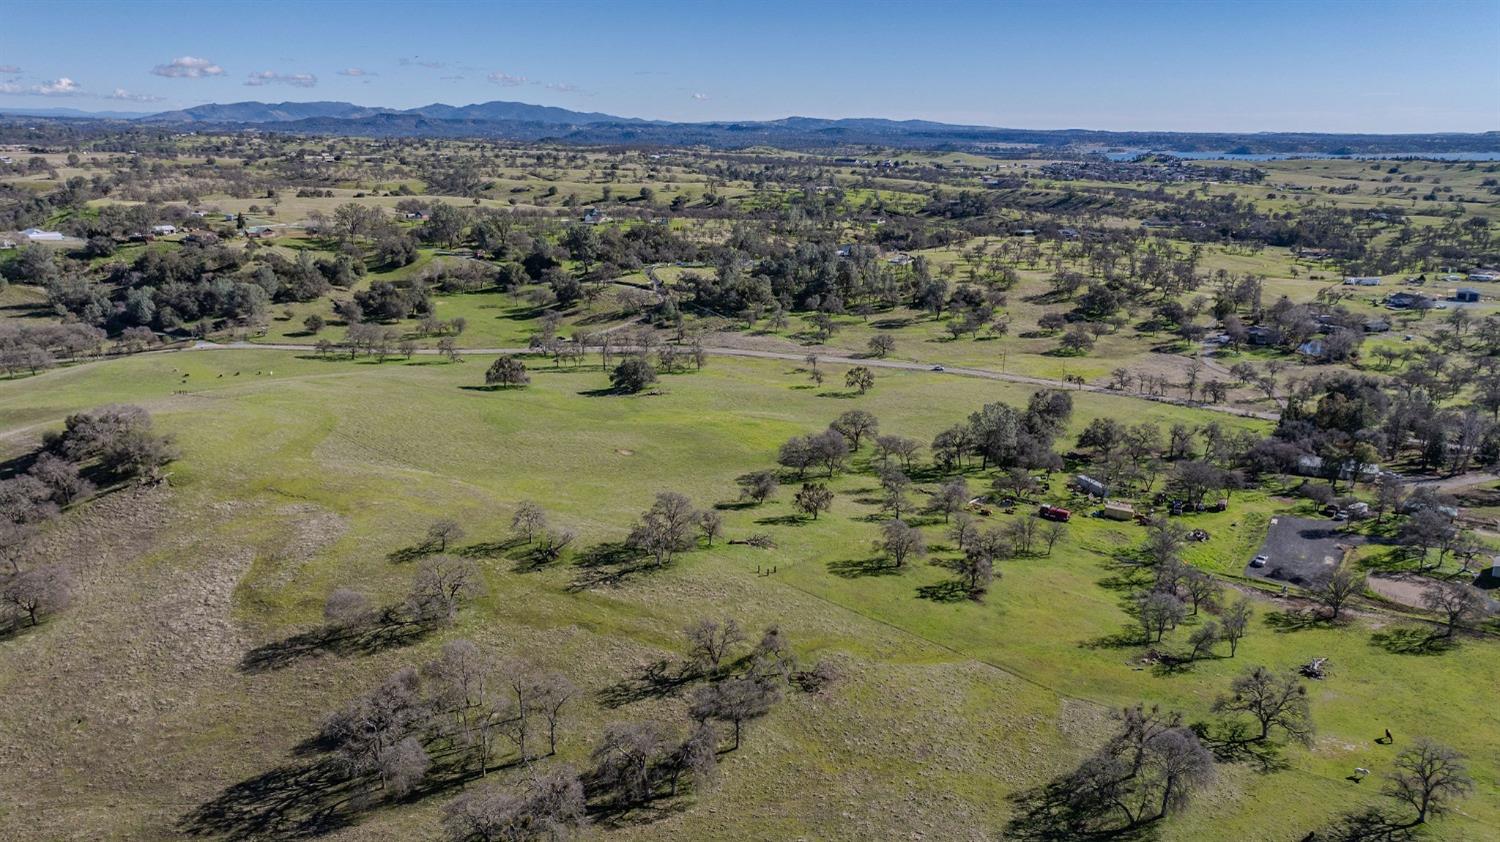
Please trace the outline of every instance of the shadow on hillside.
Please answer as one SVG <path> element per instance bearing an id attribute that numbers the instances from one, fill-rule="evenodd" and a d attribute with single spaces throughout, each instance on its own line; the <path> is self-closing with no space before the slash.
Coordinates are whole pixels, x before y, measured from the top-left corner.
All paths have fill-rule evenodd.
<path id="1" fill-rule="evenodd" d="M 851 579 L 875 576 L 897 575 L 901 572 L 901 568 L 892 565 L 883 558 L 879 557 L 833 561 L 827 564 L 828 571 L 833 574 L 842 578 Z"/>
<path id="2" fill-rule="evenodd" d="M 1370 640 L 1372 644 L 1394 654 L 1417 655 L 1435 655 L 1444 653 L 1457 647 L 1457 642 L 1454 638 L 1441 635 L 1422 628 L 1408 626 L 1373 633 Z"/>
<path id="3" fill-rule="evenodd" d="M 1400 821 L 1391 813 L 1376 807 L 1371 807 L 1361 812 L 1346 814 L 1327 828 L 1314 832 L 1307 837 L 1308 842 L 1407 842 L 1418 838 L 1415 826 L 1407 821 Z"/>
<path id="4" fill-rule="evenodd" d="M 177 820 L 177 831 L 189 836 L 239 840 L 316 838 L 351 826 L 362 815 L 387 806 L 412 803 L 452 790 L 478 776 L 464 752 L 432 752 L 433 766 L 414 789 L 403 795 L 393 795 L 368 776 L 350 775 L 347 764 L 329 755 L 301 764 L 286 764 L 232 785 Z M 315 738 L 298 747 L 305 755 L 328 751 Z M 514 767 L 519 760 L 490 767 L 491 771 Z"/>
<path id="5" fill-rule="evenodd" d="M 623 542 L 603 542 L 581 551 L 575 558 L 573 564 L 577 572 L 568 589 L 574 592 L 605 586 L 619 586 L 635 577 L 658 569 L 653 559 L 646 553 Z"/>
<path id="6" fill-rule="evenodd" d="M 915 590 L 919 598 L 941 603 L 957 603 L 969 600 L 973 597 L 963 581 L 955 579 L 949 581 L 928 585 L 920 586 Z"/>
<path id="7" fill-rule="evenodd" d="M 1124 824 L 1118 813 L 1108 804 L 1078 797 L 1078 786 L 1072 775 L 1063 775 L 1042 786 L 1014 794 L 1009 799 L 1015 809 L 1004 830 L 1003 838 L 1028 842 L 1074 842 L 1078 840 L 1117 840 L 1121 842 L 1142 842 L 1157 838 L 1156 825 L 1152 823 L 1140 824 Z"/>
<path id="8" fill-rule="evenodd" d="M 1301 631 L 1332 627 L 1332 622 L 1318 611 L 1302 610 L 1287 610 L 1265 614 L 1264 621 L 1266 626 L 1280 633 L 1292 633 Z"/>
<path id="9" fill-rule="evenodd" d="M 703 676 L 701 672 L 690 664 L 666 659 L 662 659 L 643 667 L 635 674 L 602 689 L 598 693 L 599 702 L 604 708 L 614 709 L 639 701 L 664 698 L 676 696 L 681 690 Z"/>
<path id="10" fill-rule="evenodd" d="M 370 655 L 383 650 L 407 646 L 419 640 L 434 628 L 431 624 L 413 622 L 396 617 L 394 611 L 388 610 L 368 622 L 351 625 L 325 625 L 256 647 L 245 654 L 238 665 L 239 671 L 252 674 L 281 669 L 305 660 L 328 654 L 343 656 Z"/>
<path id="11" fill-rule="evenodd" d="M 1261 773 L 1267 774 L 1288 769 L 1289 765 L 1282 755 L 1282 747 L 1278 744 L 1250 733 L 1242 721 L 1223 721 L 1216 723 L 1197 722 L 1190 726 L 1202 743 L 1215 757 L 1218 761 L 1227 763 L 1240 762 L 1251 764 Z"/>

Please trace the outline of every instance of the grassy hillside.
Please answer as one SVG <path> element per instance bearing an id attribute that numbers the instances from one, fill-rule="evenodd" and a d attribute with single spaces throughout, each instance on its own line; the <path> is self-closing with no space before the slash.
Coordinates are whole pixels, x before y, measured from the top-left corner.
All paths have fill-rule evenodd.
<path id="1" fill-rule="evenodd" d="M 289 353 L 228 351 L 145 355 L 0 382 L 0 458 L 22 450 L 73 410 L 119 400 L 145 405 L 182 446 L 167 489 L 115 493 L 69 514 L 44 537 L 43 554 L 83 565 L 79 595 L 66 614 L 0 647 L 0 728 L 26 737 L 0 747 L 0 837 L 157 838 L 185 833 L 281 835 L 310 808 L 275 772 L 300 769 L 321 717 L 398 667 L 420 663 L 457 636 L 559 668 L 584 690 L 563 732 L 561 758 L 582 764 L 602 723 L 629 718 L 681 719 L 684 701 L 673 694 L 620 704 L 611 689 L 656 660 L 683 656 L 682 627 L 700 617 L 733 615 L 749 630 L 779 623 L 804 659 L 837 658 L 847 678 L 825 695 L 794 695 L 750 727 L 744 749 L 725 756 L 719 788 L 623 823 L 612 839 L 994 838 L 1012 813 L 1007 798 L 1071 766 L 1106 735 L 1109 709 L 1146 700 L 1207 720 L 1213 697 L 1251 663 L 1283 668 L 1328 656 L 1333 675 L 1311 687 L 1319 733 L 1311 749 L 1287 748 L 1280 771 L 1226 763 L 1212 792 L 1160 829 L 1161 839 L 1289 840 L 1376 796 L 1377 786 L 1344 780 L 1356 765 L 1383 772 L 1406 740 L 1424 734 L 1466 750 L 1481 792 L 1433 829 L 1432 839 L 1484 839 L 1500 821 L 1500 733 L 1481 724 L 1500 680 L 1500 644 L 1475 640 L 1437 656 L 1394 655 L 1371 641 L 1394 621 L 1362 616 L 1343 628 L 1286 626 L 1277 600 L 1256 596 L 1256 621 L 1238 653 L 1166 676 L 1138 662 L 1139 648 L 1118 641 L 1129 624 L 1115 558 L 1142 541 L 1141 526 L 1078 517 L 1051 555 L 1007 561 L 986 601 L 932 599 L 953 574 L 925 560 L 896 573 L 868 563 L 881 518 L 868 472 L 836 477 L 833 511 L 810 523 L 792 516 L 789 486 L 763 507 L 723 509 L 727 538 L 772 534 L 775 550 L 721 544 L 682 555 L 672 567 L 609 578 L 573 561 L 533 571 L 497 550 L 517 501 L 535 499 L 586 548 L 621 538 L 658 490 L 680 490 L 702 507 L 734 501 L 736 475 L 768 466 L 788 435 L 816 431 L 850 407 L 875 412 L 884 431 L 926 440 L 988 401 L 1026 402 L 1027 386 L 884 370 L 869 395 L 814 389 L 788 364 L 715 358 L 701 373 L 665 377 L 659 395 L 601 395 L 602 372 L 536 369 L 530 389 L 501 393 L 476 389 L 487 363 L 323 361 Z M 359 654 L 289 657 L 275 669 L 244 669 L 246 652 L 318 625 L 328 592 L 350 586 L 386 602 L 403 594 L 414 565 L 397 560 L 438 516 L 455 518 L 468 533 L 461 550 L 481 563 L 488 591 L 450 627 L 403 646 Z M 1262 535 L 1268 512 L 1288 505 L 1253 491 L 1236 495 L 1228 512 L 1193 519 L 1214 536 L 1189 557 L 1204 568 L 1234 572 Z M 397 809 L 332 814 L 331 839 L 434 839 L 449 788 Z M 1083 392 L 1075 396 L 1074 434 L 1095 416 L 1203 422 L 1206 412 Z M 953 557 L 940 518 L 925 525 L 936 560 Z M 1395 749 L 1372 743 L 1387 726 L 1398 736 Z M 1180 646 L 1196 619 L 1168 639 Z M 1048 495 L 1066 500 L 1060 476 Z"/>

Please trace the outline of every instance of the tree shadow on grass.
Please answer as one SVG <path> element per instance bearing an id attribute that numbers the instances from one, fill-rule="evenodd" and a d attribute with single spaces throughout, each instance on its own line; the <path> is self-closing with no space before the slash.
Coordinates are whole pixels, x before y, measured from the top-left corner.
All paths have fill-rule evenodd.
<path id="1" fill-rule="evenodd" d="M 454 549 L 453 554 L 461 557 L 473 559 L 491 559 L 506 556 L 509 552 L 526 543 L 522 538 L 512 538 L 500 541 L 479 542 Z"/>
<path id="2" fill-rule="evenodd" d="M 577 555 L 573 563 L 577 573 L 567 589 L 574 592 L 605 586 L 619 586 L 637 576 L 656 570 L 657 566 L 648 554 L 623 542 L 604 542 L 588 548 Z"/>
<path id="3" fill-rule="evenodd" d="M 963 581 L 955 579 L 940 583 L 920 586 L 915 591 L 920 598 L 940 603 L 959 603 L 973 598 L 966 585 Z"/>
<path id="4" fill-rule="evenodd" d="M 1457 647 L 1457 640 L 1417 627 L 1400 627 L 1385 631 L 1379 631 L 1371 635 L 1370 643 L 1394 654 L 1417 655 L 1435 655 L 1444 653 Z"/>
<path id="5" fill-rule="evenodd" d="M 1265 625 L 1279 633 L 1293 633 L 1301 631 L 1332 627 L 1332 623 L 1318 611 L 1288 610 L 1268 613 L 1264 618 Z"/>
<path id="6" fill-rule="evenodd" d="M 357 813 L 355 805 L 362 788 L 362 783 L 346 776 L 340 764 L 331 758 L 323 758 L 312 763 L 284 765 L 232 785 L 179 819 L 177 829 L 186 835 L 241 840 L 269 838 L 298 839 L 320 836 L 351 825 Z"/>
<path id="7" fill-rule="evenodd" d="M 1125 649 L 1146 646 L 1150 642 L 1143 635 L 1139 626 L 1127 625 L 1118 632 L 1101 636 L 1083 641 L 1078 644 L 1080 648 L 1089 649 Z"/>
<path id="8" fill-rule="evenodd" d="M 432 542 L 423 542 L 421 543 L 401 548 L 391 552 L 387 556 L 388 561 L 399 564 L 409 564 L 420 560 L 437 552 L 437 548 Z"/>
<path id="9" fill-rule="evenodd" d="M 802 516 L 795 514 L 786 514 L 782 515 L 769 516 L 757 519 L 755 523 L 760 525 L 777 526 L 799 526 L 803 525 L 807 522 Z"/>
<path id="10" fill-rule="evenodd" d="M 832 561 L 827 564 L 827 568 L 830 573 L 845 579 L 852 579 L 875 576 L 898 575 L 902 569 L 890 564 L 884 558 L 876 557 L 869 558 Z"/>
<path id="11" fill-rule="evenodd" d="M 183 835 L 234 840 L 283 839 L 305 839 L 319 837 L 353 825 L 361 815 L 393 804 L 408 804 L 449 791 L 478 775 L 463 752 L 437 751 L 429 744 L 433 765 L 420 783 L 410 792 L 398 797 L 381 790 L 367 777 L 348 774 L 348 767 L 336 757 L 325 756 L 309 762 L 286 764 L 227 787 L 221 793 L 178 819 L 177 828 Z M 300 745 L 297 750 L 304 755 L 326 753 L 327 747 L 315 738 Z M 512 767 L 520 761 L 490 767 L 492 771 Z"/>
<path id="12" fill-rule="evenodd" d="M 1220 763 L 1243 762 L 1251 765 L 1262 774 L 1269 774 L 1291 768 L 1284 757 L 1281 745 L 1250 733 L 1245 723 L 1236 720 L 1216 723 L 1197 722 L 1190 726 L 1202 743 Z"/>
<path id="13" fill-rule="evenodd" d="M 1308 835 L 1309 842 L 1408 842 L 1417 838 L 1416 828 L 1411 822 L 1398 820 L 1393 814 L 1376 807 L 1370 807 L 1362 812 L 1348 813 L 1328 827 Z"/>
<path id="14" fill-rule="evenodd" d="M 661 659 L 640 669 L 637 673 L 598 691 L 599 703 L 606 708 L 614 709 L 639 701 L 672 697 L 703 676 L 701 672 L 690 664 L 666 659 Z"/>
<path id="15" fill-rule="evenodd" d="M 237 666 L 240 671 L 251 674 L 281 669 L 305 660 L 327 654 L 346 656 L 373 654 L 386 649 L 402 647 L 416 642 L 432 630 L 433 624 L 406 621 L 393 617 L 393 611 L 382 612 L 378 619 L 355 625 L 325 625 L 256 647 L 245 654 Z"/>
<path id="16" fill-rule="evenodd" d="M 1023 842 L 1078 842 L 1085 840 L 1128 842 L 1142 842 L 1157 838 L 1157 825 L 1153 823 L 1124 824 L 1116 811 L 1106 804 L 1079 798 L 1072 776 L 1064 775 L 1042 786 L 1010 795 L 1014 811 L 1003 832 L 1003 838 Z"/>

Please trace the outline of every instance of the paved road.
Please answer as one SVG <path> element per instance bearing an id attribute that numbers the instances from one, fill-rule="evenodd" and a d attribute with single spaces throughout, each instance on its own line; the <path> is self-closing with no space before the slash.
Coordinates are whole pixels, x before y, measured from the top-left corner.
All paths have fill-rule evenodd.
<path id="1" fill-rule="evenodd" d="M 841 365 L 858 365 L 873 368 L 907 370 L 1029 384 L 1043 387 L 1093 392 L 1185 406 L 1242 417 L 1275 421 L 1278 413 L 1191 402 L 1181 399 L 1113 389 L 1095 385 L 1069 383 L 1053 379 L 977 368 L 946 366 L 940 368 L 934 364 L 836 355 L 818 354 L 818 361 Z M 310 352 L 314 347 L 307 345 L 239 342 L 225 343 L 198 342 L 187 351 L 238 350 L 264 351 L 269 350 Z M 808 354 L 800 353 L 720 347 L 707 347 L 703 350 L 710 355 L 803 362 Z M 461 353 L 487 355 L 537 353 L 534 349 L 515 347 L 511 348 L 462 348 Z M 434 349 L 418 349 L 417 354 L 435 355 L 441 353 Z M 616 348 L 622 352 L 630 348 Z"/>

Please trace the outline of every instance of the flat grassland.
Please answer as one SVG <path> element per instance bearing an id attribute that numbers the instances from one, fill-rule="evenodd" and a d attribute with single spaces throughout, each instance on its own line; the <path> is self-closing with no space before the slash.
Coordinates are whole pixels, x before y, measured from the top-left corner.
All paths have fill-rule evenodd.
<path id="1" fill-rule="evenodd" d="M 1500 822 L 1500 734 L 1492 723 L 1500 644 L 1476 638 L 1440 655 L 1395 654 L 1375 642 L 1402 621 L 1361 615 L 1343 627 L 1286 624 L 1279 601 L 1257 593 L 1252 631 L 1237 652 L 1167 675 L 1139 663 L 1117 559 L 1141 543 L 1142 527 L 1079 516 L 1050 555 L 1006 561 L 985 601 L 943 599 L 951 572 L 924 559 L 897 572 L 870 562 L 880 515 L 874 477 L 860 470 L 834 478 L 834 509 L 814 522 L 792 516 L 789 486 L 762 507 L 735 506 L 735 476 L 772 465 L 776 447 L 790 435 L 817 431 L 847 408 L 873 411 L 883 431 L 926 440 L 989 401 L 1025 404 L 1029 386 L 884 370 L 866 396 L 813 388 L 792 363 L 714 358 L 702 372 L 663 377 L 659 395 L 609 396 L 597 366 L 561 371 L 536 361 L 530 388 L 499 393 L 476 388 L 487 362 L 321 360 L 285 351 L 154 353 L 0 382 L 0 459 L 22 451 L 71 411 L 114 401 L 145 405 L 183 448 L 167 489 L 116 492 L 69 514 L 43 538 L 43 551 L 82 568 L 75 605 L 38 629 L 0 645 L 0 731 L 27 736 L 0 744 L 0 838 L 161 838 L 187 832 L 270 834 L 257 818 L 271 801 L 299 809 L 271 772 L 296 770 L 322 716 L 396 668 L 419 663 L 459 636 L 560 669 L 584 690 L 563 733 L 561 757 L 582 764 L 602 723 L 627 718 L 681 719 L 684 699 L 667 693 L 628 702 L 610 690 L 655 661 L 683 656 L 681 628 L 697 618 L 733 616 L 749 630 L 779 623 L 805 663 L 826 656 L 841 662 L 846 679 L 825 695 L 793 695 L 750 728 L 744 748 L 725 756 L 719 788 L 610 832 L 635 839 L 994 838 L 1012 813 L 1008 798 L 1072 766 L 1107 734 L 1110 709 L 1146 700 L 1206 721 L 1213 698 L 1250 664 L 1286 668 L 1327 656 L 1334 672 L 1310 687 L 1318 734 L 1311 749 L 1285 748 L 1275 772 L 1251 763 L 1222 764 L 1214 789 L 1159 829 L 1163 840 L 1289 840 L 1377 797 L 1377 782 L 1344 779 L 1356 766 L 1383 773 L 1406 741 L 1425 735 L 1465 750 L 1480 792 L 1431 829 L 1433 839 L 1489 839 Z M 415 565 L 397 560 L 437 517 L 455 518 L 468 533 L 459 550 L 482 564 L 488 590 L 454 625 L 408 645 L 358 654 L 300 654 L 246 668 L 245 653 L 318 625 L 328 592 L 350 586 L 384 602 L 402 595 Z M 701 507 L 722 503 L 728 539 L 770 533 L 775 550 L 723 543 L 683 555 L 666 570 L 624 570 L 567 562 L 530 570 L 499 547 L 518 501 L 540 501 L 556 524 L 578 530 L 580 550 L 619 540 L 660 490 L 682 491 Z M 1291 505 L 1256 491 L 1235 494 L 1228 512 L 1192 518 L 1212 534 L 1188 559 L 1217 572 L 1234 573 L 1263 535 L 1267 514 Z M 351 817 L 330 839 L 434 839 L 447 792 Z M 1119 396 L 1077 392 L 1071 436 L 1093 418 L 1258 424 Z M 935 561 L 952 557 L 940 518 L 924 519 Z M 1373 742 L 1388 727 L 1398 737 L 1394 749 Z M 1068 500 L 1059 476 L 1048 496 Z M 1168 639 L 1179 647 L 1196 619 Z"/>

